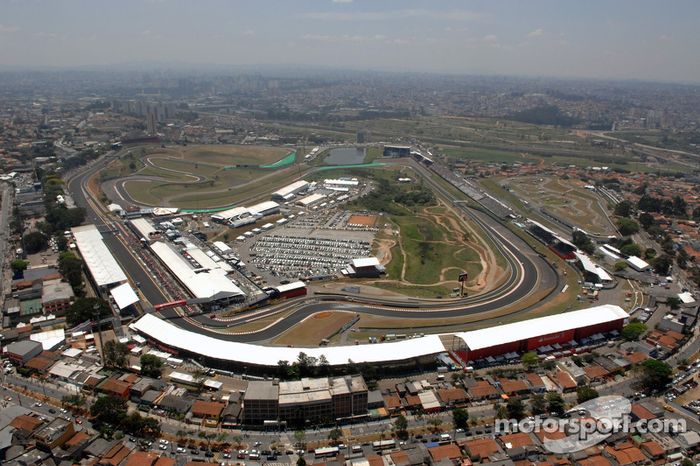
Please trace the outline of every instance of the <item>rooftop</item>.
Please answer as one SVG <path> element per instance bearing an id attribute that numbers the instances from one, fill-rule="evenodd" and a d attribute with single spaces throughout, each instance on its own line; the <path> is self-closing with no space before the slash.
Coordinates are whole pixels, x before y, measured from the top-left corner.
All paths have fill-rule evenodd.
<path id="1" fill-rule="evenodd" d="M 463 340 L 470 350 L 474 350 L 496 346 L 540 336 L 613 321 L 630 317 L 621 307 L 614 305 L 602 305 L 595 307 L 538 318 L 467 332 L 459 332 L 455 335 Z"/>
<path id="2" fill-rule="evenodd" d="M 114 257 L 104 242 L 101 234 L 95 225 L 85 225 L 83 226 L 75 227 L 71 230 L 74 236 L 76 244 L 84 261 L 97 285 L 104 286 L 125 281 L 128 279 Z"/>

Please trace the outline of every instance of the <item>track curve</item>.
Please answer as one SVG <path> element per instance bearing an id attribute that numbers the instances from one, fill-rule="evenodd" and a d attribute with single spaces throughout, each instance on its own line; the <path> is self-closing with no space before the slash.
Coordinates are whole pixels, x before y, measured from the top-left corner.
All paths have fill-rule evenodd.
<path id="1" fill-rule="evenodd" d="M 553 267 L 538 254 L 523 240 L 505 226 L 487 214 L 464 205 L 433 180 L 425 168 L 408 159 L 407 164 L 421 175 L 439 193 L 480 227 L 505 257 L 511 271 L 508 279 L 496 289 L 458 301 L 390 300 L 366 300 L 360 297 L 336 297 L 310 296 L 305 299 L 260 309 L 243 315 L 233 321 L 216 320 L 205 314 L 185 318 L 174 309 L 161 311 L 162 317 L 183 328 L 229 341 L 250 342 L 268 340 L 282 333 L 313 314 L 321 311 L 336 310 L 348 311 L 386 317 L 430 320 L 474 315 L 514 305 L 531 295 L 535 290 L 550 289 L 549 293 L 537 305 L 558 295 L 559 277 Z M 97 162 L 72 178 L 68 183 L 68 188 L 78 205 L 88 208 L 88 218 L 97 224 L 104 223 L 103 214 L 89 198 L 89 191 L 84 188 L 87 180 L 104 166 L 105 160 Z M 141 290 L 151 303 L 163 302 L 167 300 L 157 283 L 141 266 L 126 261 L 121 263 L 133 280 L 141 281 Z M 291 310 L 290 314 L 257 332 L 239 333 L 226 333 L 241 324 Z M 105 241 L 115 257 L 125 257 L 123 249 L 127 248 L 120 241 L 109 241 L 107 236 Z M 532 306 L 514 310 L 511 315 L 528 311 Z"/>

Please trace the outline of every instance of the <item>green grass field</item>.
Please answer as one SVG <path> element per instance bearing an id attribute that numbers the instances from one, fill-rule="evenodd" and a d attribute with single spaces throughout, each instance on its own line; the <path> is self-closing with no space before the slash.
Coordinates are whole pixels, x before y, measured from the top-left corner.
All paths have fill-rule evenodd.
<path id="1" fill-rule="evenodd" d="M 141 159 L 137 175 L 157 177 L 162 179 L 128 181 L 124 187 L 135 200 L 149 205 L 172 206 L 183 208 L 206 208 L 230 205 L 259 191 L 260 186 L 250 182 L 259 179 L 264 179 L 266 188 L 277 185 L 282 186 L 287 179 L 293 178 L 295 171 L 288 168 L 258 168 L 262 165 L 276 167 L 284 160 L 284 166 L 292 166 L 288 163 L 294 156 L 293 151 L 286 147 L 218 145 L 194 145 L 163 148 L 157 147 L 138 155 L 144 159 L 148 159 L 148 163 L 144 166 Z M 116 173 L 115 178 L 130 175 L 122 171 Z"/>

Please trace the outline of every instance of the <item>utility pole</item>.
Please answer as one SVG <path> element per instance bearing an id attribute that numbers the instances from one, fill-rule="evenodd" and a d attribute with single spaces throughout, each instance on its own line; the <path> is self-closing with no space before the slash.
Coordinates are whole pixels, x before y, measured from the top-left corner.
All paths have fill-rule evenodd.
<path id="1" fill-rule="evenodd" d="M 95 320 L 98 326 L 98 334 L 100 342 L 101 355 L 102 359 L 103 367 L 105 363 L 104 344 L 102 336 L 101 329 L 100 308 L 100 303 L 95 303 L 93 307 L 94 314 L 95 316 Z M 93 331 L 94 334 L 94 328 Z"/>

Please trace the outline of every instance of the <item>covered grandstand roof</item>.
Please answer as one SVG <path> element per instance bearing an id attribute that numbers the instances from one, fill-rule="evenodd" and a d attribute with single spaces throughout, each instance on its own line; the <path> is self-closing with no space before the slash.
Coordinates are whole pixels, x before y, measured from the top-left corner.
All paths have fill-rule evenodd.
<path id="1" fill-rule="evenodd" d="M 630 317 L 621 307 L 614 305 L 602 305 L 595 307 L 538 318 L 467 332 L 457 332 L 456 336 L 464 341 L 469 350 L 475 350 L 492 347 L 509 343 L 579 328 L 586 327 Z"/>
<path id="2" fill-rule="evenodd" d="M 534 220 L 528 218 L 528 221 L 532 224 L 538 227 L 552 235 L 556 239 L 560 242 L 569 246 L 577 250 L 576 246 L 569 241 L 565 239 L 549 228 L 542 224 Z"/>
<path id="3" fill-rule="evenodd" d="M 81 255 L 95 282 L 99 286 L 105 286 L 126 281 L 127 277 L 103 241 L 103 237 L 94 224 L 71 228 L 72 232 Z"/>
<path id="4" fill-rule="evenodd" d="M 577 258 L 581 263 L 585 271 L 592 274 L 597 276 L 602 281 L 612 281 L 612 277 L 601 267 L 596 264 L 586 255 L 577 251 L 573 254 L 575 254 Z"/>
<path id="5" fill-rule="evenodd" d="M 225 270 L 218 268 L 212 270 L 196 273 L 188 261 L 180 254 L 164 242 L 156 242 L 150 246 L 153 251 L 168 268 L 171 272 L 191 293 L 195 298 L 202 299 L 216 300 L 230 297 L 244 295 L 243 291 L 228 278 Z"/>
<path id="6" fill-rule="evenodd" d="M 134 291 L 128 283 L 125 283 L 110 290 L 110 293 L 114 299 L 119 309 L 121 310 L 139 301 L 138 297 Z"/>
<path id="7" fill-rule="evenodd" d="M 134 329 L 168 346 L 215 359 L 232 361 L 261 366 L 276 366 L 280 360 L 295 361 L 300 351 L 317 358 L 324 354 L 330 365 L 346 365 L 350 359 L 356 363 L 368 362 L 372 363 L 407 360 L 412 358 L 440 353 L 446 351 L 438 334 L 389 343 L 328 347 L 295 348 L 263 346 L 227 341 L 183 329 L 174 325 L 151 314 L 147 314 L 130 326 Z"/>

